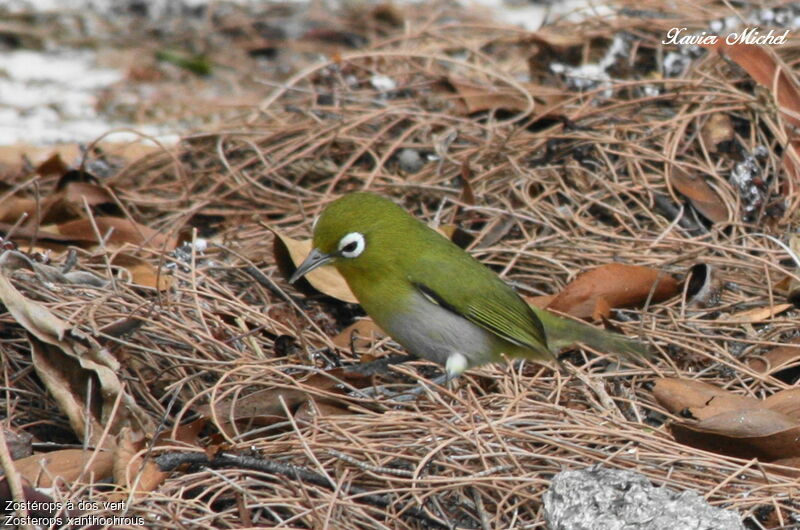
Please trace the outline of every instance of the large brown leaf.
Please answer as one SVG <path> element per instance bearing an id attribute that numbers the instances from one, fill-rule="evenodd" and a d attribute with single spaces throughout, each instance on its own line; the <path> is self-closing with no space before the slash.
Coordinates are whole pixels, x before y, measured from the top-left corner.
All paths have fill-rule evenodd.
<path id="1" fill-rule="evenodd" d="M 116 217 L 100 216 L 93 219 L 80 219 L 48 227 L 43 227 L 46 231 L 51 231 L 70 238 L 76 243 L 98 244 L 98 234 L 104 238 L 107 244 L 119 246 L 126 244 L 162 251 L 172 251 L 176 245 L 176 237 L 165 235 L 160 232 L 129 219 Z"/>
<path id="2" fill-rule="evenodd" d="M 763 406 L 771 410 L 785 415 L 800 423 L 800 388 L 793 388 L 780 391 L 770 396 L 763 400 Z"/>
<path id="3" fill-rule="evenodd" d="M 758 458 L 763 461 L 769 461 L 793 457 L 800 457 L 800 424 L 793 418 L 769 409 L 759 408 L 725 412 L 691 425 L 674 423 L 669 428 L 678 442 L 708 451 L 746 459 Z"/>
<path id="4" fill-rule="evenodd" d="M 73 483 L 82 476 L 88 482 L 92 480 L 98 482 L 111 476 L 112 472 L 113 458 L 112 452 L 107 450 L 98 450 L 94 451 L 78 449 L 65 449 L 47 453 L 37 454 L 18 460 L 14 461 L 14 466 L 21 476 L 34 486 L 45 488 L 52 487 L 58 477 L 67 484 Z"/>
<path id="5" fill-rule="evenodd" d="M 671 412 L 675 414 L 681 414 L 690 413 L 693 418 L 700 420 L 707 419 L 724 412 L 763 407 L 763 403 L 755 398 L 737 395 L 710 384 L 691 379 L 663 378 L 655 381 L 652 392 L 657 401 Z"/>
<path id="6" fill-rule="evenodd" d="M 645 302 L 652 292 L 651 302 L 656 303 L 667 299 L 679 293 L 679 283 L 670 275 L 647 267 L 612 263 L 584 272 L 564 288 L 546 308 L 573 315 L 578 318 L 592 318 L 597 319 L 608 317 L 611 308 L 619 308 L 639 306 Z"/>
<path id="7" fill-rule="evenodd" d="M 87 443 L 101 445 L 101 436 L 105 427 L 112 435 L 124 424 L 131 422 L 136 426 L 147 431 L 152 429 L 151 420 L 124 389 L 118 375 L 120 368 L 119 363 L 90 337 L 83 336 L 55 315 L 45 306 L 22 295 L 8 278 L 14 267 L 21 263 L 13 253 L 8 252 L 0 256 L 0 299 L 14 319 L 27 331 L 34 368 L 47 389 L 52 394 L 67 417 L 76 435 Z"/>

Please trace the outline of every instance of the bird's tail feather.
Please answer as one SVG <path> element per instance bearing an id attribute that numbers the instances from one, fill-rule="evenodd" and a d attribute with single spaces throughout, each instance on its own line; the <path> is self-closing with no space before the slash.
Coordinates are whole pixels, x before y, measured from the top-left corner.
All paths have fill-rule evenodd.
<path id="1" fill-rule="evenodd" d="M 646 344 L 620 334 L 610 332 L 579 321 L 557 315 L 547 310 L 531 306 L 543 324 L 549 348 L 556 354 L 563 348 L 577 343 L 581 343 L 600 352 L 617 354 L 632 359 L 649 357 L 651 353 Z"/>

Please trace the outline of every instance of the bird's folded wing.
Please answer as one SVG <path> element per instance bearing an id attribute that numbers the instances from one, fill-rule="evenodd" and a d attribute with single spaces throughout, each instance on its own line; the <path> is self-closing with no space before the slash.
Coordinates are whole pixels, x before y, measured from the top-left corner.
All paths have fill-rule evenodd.
<path id="1" fill-rule="evenodd" d="M 430 301 L 462 317 L 513 344 L 536 351 L 547 350 L 547 343 L 542 323 L 536 315 L 521 299 L 517 299 L 509 300 L 498 299 L 490 293 L 485 293 L 471 296 L 463 291 L 456 291 L 461 303 L 443 296 L 430 286 L 418 281 L 412 281 L 413 286 Z M 465 310 L 459 310 L 460 305 Z"/>
<path id="2" fill-rule="evenodd" d="M 548 347 L 542 324 L 537 316 L 526 307 L 524 309 L 517 305 L 509 306 L 490 298 L 481 298 L 479 304 L 472 304 L 468 306 L 466 318 L 484 328 L 493 332 L 511 343 L 536 350 Z"/>

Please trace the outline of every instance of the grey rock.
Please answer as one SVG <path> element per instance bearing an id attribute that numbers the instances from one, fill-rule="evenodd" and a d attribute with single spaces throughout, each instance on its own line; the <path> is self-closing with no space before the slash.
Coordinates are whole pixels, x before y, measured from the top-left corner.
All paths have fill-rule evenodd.
<path id="1" fill-rule="evenodd" d="M 582 470 L 564 471 L 554 477 L 548 490 L 544 495 L 544 511 L 548 529 L 554 530 L 745 530 L 739 514 L 711 506 L 696 492 L 691 490 L 677 491 L 664 487 L 655 487 L 646 476 L 634 472 L 610 469 L 599 466 L 593 466 Z"/>

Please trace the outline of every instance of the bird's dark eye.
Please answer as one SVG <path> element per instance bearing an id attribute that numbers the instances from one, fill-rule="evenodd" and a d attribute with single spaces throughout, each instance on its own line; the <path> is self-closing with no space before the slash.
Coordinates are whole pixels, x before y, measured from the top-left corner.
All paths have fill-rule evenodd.
<path id="1" fill-rule="evenodd" d="M 341 251 L 344 253 L 351 253 L 355 252 L 358 247 L 358 243 L 357 241 L 353 241 L 342 248 Z"/>

